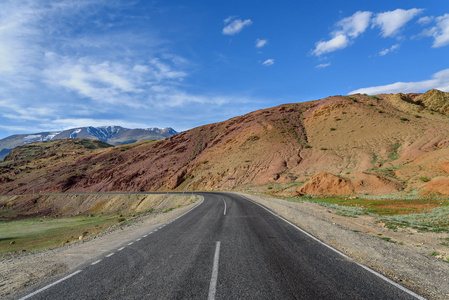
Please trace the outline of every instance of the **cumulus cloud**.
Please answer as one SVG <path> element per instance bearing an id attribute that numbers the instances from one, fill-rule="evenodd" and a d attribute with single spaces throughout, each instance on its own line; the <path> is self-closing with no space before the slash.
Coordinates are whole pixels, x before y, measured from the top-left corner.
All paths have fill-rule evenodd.
<path id="1" fill-rule="evenodd" d="M 257 38 L 255 47 L 257 48 L 261 48 L 265 46 L 267 46 L 265 45 L 269 42 L 266 40 L 262 39 L 258 39 Z"/>
<path id="2" fill-rule="evenodd" d="M 449 69 L 445 69 L 434 74 L 431 79 L 421 81 L 413 82 L 398 82 L 386 85 L 363 88 L 352 91 L 348 94 L 355 94 L 359 93 L 364 94 L 364 93 L 374 95 L 374 94 L 391 93 L 407 93 L 425 91 L 431 89 L 438 89 L 449 93 Z"/>
<path id="3" fill-rule="evenodd" d="M 396 44 L 390 47 L 391 48 L 384 49 L 379 52 L 379 55 L 382 56 L 389 54 L 387 53 L 393 52 L 398 49 L 399 49 L 400 45 L 398 44 Z"/>
<path id="4" fill-rule="evenodd" d="M 383 12 L 384 13 L 379 13 L 374 17 L 372 21 L 373 23 L 373 27 L 380 27 L 383 37 L 389 37 L 397 35 L 402 27 L 411 20 L 423 11 L 422 9 L 413 8 L 408 10 L 401 9 L 397 9 L 393 11 Z"/>
<path id="5" fill-rule="evenodd" d="M 312 53 L 317 56 L 327 53 L 346 48 L 350 43 L 350 41 L 346 35 L 338 35 L 328 41 L 322 41 L 317 43 L 315 48 Z"/>
<path id="6" fill-rule="evenodd" d="M 311 53 L 317 56 L 343 49 L 350 45 L 352 39 L 354 39 L 364 32 L 368 26 L 371 18 L 372 12 L 364 11 L 358 11 L 351 16 L 343 19 L 336 23 L 337 29 L 330 33 L 332 37 L 329 41 L 321 41 L 315 44 L 315 48 Z"/>
<path id="7" fill-rule="evenodd" d="M 274 59 L 269 59 L 265 60 L 263 63 L 262 61 L 262 65 L 266 66 L 270 66 L 274 64 Z"/>
<path id="8" fill-rule="evenodd" d="M 226 35 L 234 35 L 242 31 L 244 27 L 250 26 L 253 22 L 249 19 L 245 20 L 238 19 L 234 19 L 232 16 L 225 19 L 224 22 L 226 26 L 223 28 L 222 33 Z"/>

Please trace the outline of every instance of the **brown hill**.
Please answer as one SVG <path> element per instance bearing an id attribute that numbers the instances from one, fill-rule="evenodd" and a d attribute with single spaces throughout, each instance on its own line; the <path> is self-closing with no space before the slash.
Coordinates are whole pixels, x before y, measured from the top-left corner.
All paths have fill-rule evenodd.
<path id="1" fill-rule="evenodd" d="M 5 194 L 20 194 L 35 191 L 47 192 L 70 191 L 132 191 L 181 190 L 206 190 L 236 188 L 277 183 L 281 186 L 290 187 L 291 194 L 315 174 L 325 172 L 338 176 L 352 184 L 355 194 L 381 194 L 399 192 L 417 193 L 424 190 L 427 178 L 447 175 L 438 165 L 449 160 L 446 154 L 449 143 L 449 117 L 439 112 L 444 112 L 441 95 L 447 98 L 448 93 L 430 91 L 424 94 L 404 94 L 371 96 L 365 95 L 335 96 L 316 101 L 283 105 L 254 112 L 222 122 L 203 126 L 181 133 L 161 141 L 143 142 L 99 150 L 69 158 L 31 160 L 26 166 L 14 166 L 14 159 L 0 163 L 0 193 Z M 429 104 L 439 102 L 440 110 Z M 324 190 L 320 194 L 332 194 L 332 184 L 328 193 Z"/>

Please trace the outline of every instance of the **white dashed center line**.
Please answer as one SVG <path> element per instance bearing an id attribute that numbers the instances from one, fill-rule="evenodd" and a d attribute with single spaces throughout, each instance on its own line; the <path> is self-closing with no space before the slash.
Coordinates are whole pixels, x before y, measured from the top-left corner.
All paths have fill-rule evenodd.
<path id="1" fill-rule="evenodd" d="M 209 289 L 208 300 L 214 300 L 215 298 L 217 281 L 218 277 L 218 273 L 219 257 L 221 242 L 217 240 L 216 244 L 216 248 L 215 252 L 214 259 L 212 274 L 210 285 Z"/>

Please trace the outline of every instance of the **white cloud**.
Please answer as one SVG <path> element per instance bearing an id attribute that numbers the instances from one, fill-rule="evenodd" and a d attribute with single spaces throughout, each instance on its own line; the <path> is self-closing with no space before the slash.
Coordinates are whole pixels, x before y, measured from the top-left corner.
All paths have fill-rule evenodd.
<path id="1" fill-rule="evenodd" d="M 374 17 L 373 22 L 373 27 L 380 27 L 382 32 L 382 37 L 389 37 L 397 35 L 400 30 L 405 24 L 411 20 L 416 16 L 424 10 L 422 9 L 413 8 L 408 10 L 401 9 L 397 9 L 393 11 L 383 12 L 384 13 L 379 13 Z"/>
<path id="2" fill-rule="evenodd" d="M 449 44 L 449 14 L 446 14 L 437 18 L 436 17 L 437 22 L 437 26 L 435 27 L 434 28 L 434 34 L 433 32 L 434 40 L 433 47 L 435 48 L 445 46 Z"/>
<path id="3" fill-rule="evenodd" d="M 338 35 L 328 41 L 322 41 L 317 43 L 315 48 L 312 53 L 317 56 L 327 53 L 346 48 L 350 43 L 350 41 L 347 37 L 346 35 Z"/>
<path id="4" fill-rule="evenodd" d="M 329 63 L 318 64 L 320 65 L 315 66 L 315 68 L 325 68 L 330 66 L 331 64 L 331 62 L 327 62 Z"/>
<path id="5" fill-rule="evenodd" d="M 422 25 L 424 25 L 430 23 L 433 19 L 434 21 L 434 17 L 432 16 L 425 16 L 420 18 L 419 18 L 417 22 L 418 23 Z"/>
<path id="6" fill-rule="evenodd" d="M 363 93 L 374 95 L 374 94 L 391 93 L 405 93 L 425 91 L 431 89 L 438 89 L 449 93 L 449 69 L 445 69 L 441 71 L 434 74 L 431 79 L 415 82 L 398 82 L 391 84 L 381 86 L 377 86 L 358 89 L 350 92 L 349 94 L 358 94 L 356 93 L 365 94 Z"/>
<path id="7" fill-rule="evenodd" d="M 371 18 L 372 12 L 366 11 L 358 11 L 351 16 L 343 19 L 339 21 L 336 25 L 340 28 L 333 32 L 333 37 L 340 35 L 346 35 L 352 38 L 355 38 L 365 31 L 369 25 Z"/>
<path id="8" fill-rule="evenodd" d="M 225 22 L 223 23 L 228 24 L 223 28 L 222 33 L 226 35 L 233 35 L 238 33 L 243 30 L 243 28 L 251 25 L 252 21 L 250 19 L 244 20 L 238 19 L 232 20 L 235 18 L 233 17 L 229 17 L 223 21 Z"/>
<path id="9" fill-rule="evenodd" d="M 256 42 L 256 46 L 254 47 L 259 48 L 261 48 L 265 46 L 268 42 L 267 40 L 261 39 L 257 39 Z"/>
<path id="10" fill-rule="evenodd" d="M 268 59 L 266 60 L 261 64 L 265 66 L 270 66 L 274 64 L 274 59 Z"/>
<path id="11" fill-rule="evenodd" d="M 141 123 L 135 122 L 129 122 L 118 119 L 98 119 L 84 118 L 80 118 L 72 119 L 68 118 L 66 119 L 57 119 L 52 121 L 46 125 L 47 131 L 49 127 L 52 130 L 62 130 L 74 128 L 79 127 L 86 127 L 91 126 L 95 127 L 108 126 L 114 125 L 115 126 L 121 126 L 127 128 L 143 128 L 148 127 L 148 124 Z"/>
<path id="12" fill-rule="evenodd" d="M 399 49 L 400 45 L 398 44 L 396 44 L 390 47 L 391 48 L 384 49 L 379 52 L 379 55 L 382 56 L 389 54 L 387 53 L 393 52 L 398 49 Z"/>
<path id="13" fill-rule="evenodd" d="M 356 38 L 366 30 L 369 24 L 371 18 L 372 12 L 366 11 L 358 11 L 351 16 L 343 19 L 336 23 L 337 29 L 331 32 L 332 39 L 325 41 L 321 41 L 315 44 L 315 48 L 312 52 L 313 55 L 319 56 L 323 54 L 332 52 L 343 49 L 350 45 L 352 40 Z"/>

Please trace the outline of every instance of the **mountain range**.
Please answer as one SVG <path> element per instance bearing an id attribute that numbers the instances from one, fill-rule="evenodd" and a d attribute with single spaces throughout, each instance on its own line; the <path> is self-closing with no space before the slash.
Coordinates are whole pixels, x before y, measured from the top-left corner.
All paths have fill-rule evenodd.
<path id="1" fill-rule="evenodd" d="M 81 127 L 59 131 L 34 133 L 32 134 L 19 134 L 10 136 L 0 140 L 0 162 L 14 147 L 40 141 L 46 141 L 60 139 L 76 138 L 97 139 L 101 141 L 112 145 L 129 144 L 144 140 L 162 139 L 178 133 L 172 128 L 157 128 L 135 129 L 130 129 L 119 126 L 114 126 L 94 127 L 90 126 L 88 127 Z"/>
<path id="2" fill-rule="evenodd" d="M 112 147 L 85 144 L 79 139 L 76 150 L 65 140 L 35 143 L 15 148 L 0 164 L 0 194 L 25 194 L 35 192 L 65 192 L 203 190 L 220 190 L 233 189 L 247 191 L 262 191 L 277 195 L 287 196 L 304 195 L 322 195 L 394 197 L 423 197 L 429 195 L 449 196 L 449 94 L 438 90 L 431 90 L 421 94 L 397 94 L 333 96 L 319 100 L 287 104 L 256 111 L 221 122 L 202 126 L 156 141 L 145 141 Z"/>

